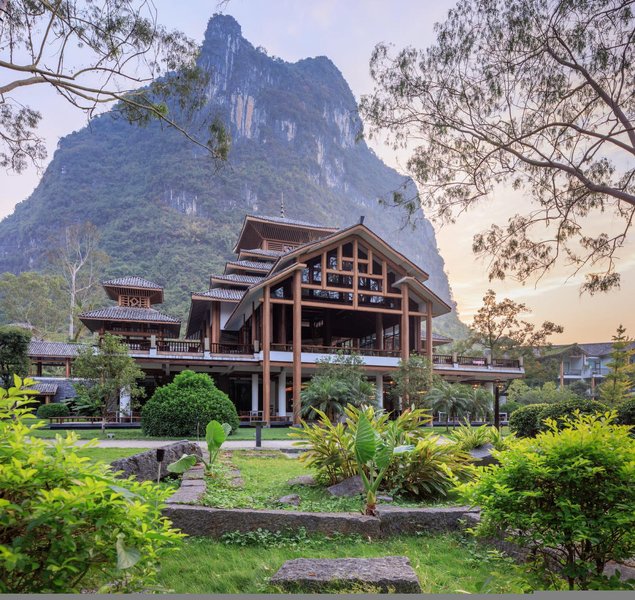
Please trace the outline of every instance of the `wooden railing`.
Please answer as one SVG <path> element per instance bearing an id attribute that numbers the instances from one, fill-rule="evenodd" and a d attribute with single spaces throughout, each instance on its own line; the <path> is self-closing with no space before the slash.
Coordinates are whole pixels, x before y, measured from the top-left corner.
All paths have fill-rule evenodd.
<path id="1" fill-rule="evenodd" d="M 336 354 L 339 352 L 346 354 L 358 354 L 363 356 L 399 357 L 401 353 L 397 350 L 382 350 L 370 348 L 356 348 L 333 346 L 307 345 L 302 345 L 301 352 L 321 354 Z M 271 351 L 288 352 L 293 352 L 293 344 L 271 344 Z"/>
<path id="2" fill-rule="evenodd" d="M 453 363 L 453 357 L 450 355 L 433 355 L 433 357 L 432 361 L 434 365 L 452 365 Z"/>
<path id="3" fill-rule="evenodd" d="M 254 349 L 253 345 L 249 344 L 238 344 L 216 343 L 211 343 L 210 346 L 210 352 L 213 354 L 218 354 L 231 355 L 235 354 L 246 355 L 254 353 Z"/>
<path id="4" fill-rule="evenodd" d="M 158 352 L 183 353 L 202 353 L 203 349 L 200 340 L 192 339 L 194 340 L 170 339 L 164 339 L 156 341 Z"/>
<path id="5" fill-rule="evenodd" d="M 492 361 L 492 366 L 496 368 L 507 368 L 518 369 L 520 368 L 520 364 L 519 360 L 515 359 L 505 359 L 507 358 L 500 359 L 496 359 L 495 357 Z"/>

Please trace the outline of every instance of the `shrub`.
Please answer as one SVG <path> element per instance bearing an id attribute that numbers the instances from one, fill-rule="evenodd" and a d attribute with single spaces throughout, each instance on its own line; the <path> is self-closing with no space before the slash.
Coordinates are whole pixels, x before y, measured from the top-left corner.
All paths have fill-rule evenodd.
<path id="1" fill-rule="evenodd" d="M 186 370 L 176 376 L 172 382 L 157 389 L 151 398 L 142 409 L 142 427 L 145 434 L 153 436 L 187 436 L 204 435 L 207 423 L 213 420 L 229 424 L 234 432 L 238 427 L 239 421 L 236 408 L 227 395 L 216 387 L 213 380 L 207 375 Z"/>
<path id="2" fill-rule="evenodd" d="M 45 419 L 52 417 L 64 417 L 70 415 L 70 411 L 68 405 L 64 403 L 52 403 L 48 404 L 44 404 L 39 406 L 36 413 L 38 418 Z"/>
<path id="3" fill-rule="evenodd" d="M 532 404 L 516 409 L 509 419 L 509 425 L 510 431 L 521 437 L 533 437 L 539 432 L 541 424 L 540 417 L 542 411 L 548 407 L 548 404 Z"/>
<path id="4" fill-rule="evenodd" d="M 500 407 L 501 412 L 505 412 L 508 416 L 508 418 L 518 409 L 525 405 L 520 404 L 519 402 L 509 400 Z"/>
<path id="5" fill-rule="evenodd" d="M 453 430 L 451 437 L 459 449 L 467 452 L 491 442 L 491 429 L 495 429 L 488 426 L 472 427 L 466 419 L 465 424 L 460 425 Z"/>
<path id="6" fill-rule="evenodd" d="M 390 414 L 370 407 L 357 408 L 350 405 L 345 408 L 346 423 L 333 423 L 324 412 L 317 410 L 318 422 L 310 424 L 302 421 L 302 431 L 292 432 L 289 436 L 300 440 L 295 445 L 307 446 L 307 451 L 300 454 L 299 460 L 317 471 L 317 478 L 324 483 L 333 484 L 357 474 L 357 465 L 354 452 L 354 439 L 360 417 L 363 413 L 380 436 L 386 435 L 390 431 L 398 431 L 397 437 L 391 440 L 394 446 L 415 444 L 426 435 L 424 426 L 430 422 L 430 416 L 426 411 L 419 409 L 409 409 L 400 414 L 394 421 L 395 425 L 391 425 Z"/>
<path id="7" fill-rule="evenodd" d="M 462 490 L 466 501 L 481 507 L 481 521 L 475 532 L 483 536 L 504 536 L 543 560 L 535 565 L 566 580 L 570 589 L 607 585 L 602 579 L 603 569 L 609 560 L 622 561 L 635 555 L 635 488 L 632 484 L 635 477 L 635 440 L 629 437 L 627 428 L 613 423 L 614 413 L 608 417 L 597 415 L 578 415 L 573 419 L 565 418 L 560 431 L 555 421 L 550 421 L 547 431 L 541 432 L 536 437 L 517 440 L 509 450 L 496 454 L 501 465 L 483 470 L 478 480 L 467 485 Z"/>
<path id="8" fill-rule="evenodd" d="M 438 436 L 430 436 L 420 440 L 412 451 L 397 455 L 393 461 L 385 476 L 385 488 L 394 493 L 423 500 L 434 500 L 446 498 L 459 482 L 468 480 L 474 473 L 475 469 L 471 464 L 471 458 L 469 454 L 459 449 L 453 444 L 440 444 Z"/>
<path id="9" fill-rule="evenodd" d="M 623 425 L 628 425 L 635 426 L 635 397 L 631 397 L 620 404 L 617 408 L 617 422 Z"/>
<path id="10" fill-rule="evenodd" d="M 20 380 L 8 393 L 0 388 L 0 593 L 73 593 L 90 590 L 114 592 L 143 590 L 152 587 L 162 554 L 180 538 L 161 514 L 162 504 L 170 493 L 149 482 L 144 483 L 116 478 L 108 466 L 102 463 L 91 464 L 88 458 L 79 456 L 76 435 L 57 436 L 54 442 L 37 438 L 31 434 L 43 425 L 34 420 L 25 400 L 20 398 Z M 35 382 L 24 380 L 29 386 Z"/>
<path id="11" fill-rule="evenodd" d="M 609 411 L 608 406 L 600 402 L 592 400 L 576 399 L 550 405 L 542 410 L 539 416 L 540 421 L 539 426 L 541 431 L 547 430 L 548 426 L 545 422 L 546 419 L 550 419 L 555 420 L 558 426 L 577 412 L 584 414 L 603 414 Z"/>

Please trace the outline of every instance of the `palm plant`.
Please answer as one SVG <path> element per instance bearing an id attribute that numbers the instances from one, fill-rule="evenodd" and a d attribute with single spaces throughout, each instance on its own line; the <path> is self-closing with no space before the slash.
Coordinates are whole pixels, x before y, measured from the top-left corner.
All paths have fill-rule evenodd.
<path id="1" fill-rule="evenodd" d="M 441 381 L 429 390 L 425 397 L 426 402 L 433 412 L 443 412 L 447 413 L 448 417 L 461 417 L 470 409 L 470 388 L 459 384 L 453 384 Z M 446 423 L 446 429 L 449 433 L 449 423 Z"/>
<path id="2" fill-rule="evenodd" d="M 349 381 L 328 375 L 315 375 L 301 395 L 302 403 L 301 413 L 304 418 L 313 417 L 316 409 L 324 413 L 332 420 L 336 420 L 344 413 L 346 405 L 359 406 L 368 403 L 374 392 L 374 388 L 372 384 L 364 380 Z"/>
<path id="3" fill-rule="evenodd" d="M 472 415 L 481 416 L 486 420 L 492 416 L 493 412 L 493 403 L 494 399 L 492 393 L 482 387 L 478 387 L 471 390 L 470 395 L 470 411 Z"/>

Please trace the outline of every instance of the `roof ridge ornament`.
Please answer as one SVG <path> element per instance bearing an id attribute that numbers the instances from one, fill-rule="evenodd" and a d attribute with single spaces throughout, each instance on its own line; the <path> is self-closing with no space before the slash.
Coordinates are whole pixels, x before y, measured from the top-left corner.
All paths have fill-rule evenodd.
<path id="1" fill-rule="evenodd" d="M 285 217 L 284 196 L 284 192 L 281 192 L 280 215 L 282 219 L 286 218 Z"/>

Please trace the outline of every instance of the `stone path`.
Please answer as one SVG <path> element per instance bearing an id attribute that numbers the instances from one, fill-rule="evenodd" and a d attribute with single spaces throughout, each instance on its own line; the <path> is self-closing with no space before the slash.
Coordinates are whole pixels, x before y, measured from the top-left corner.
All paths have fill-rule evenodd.
<path id="1" fill-rule="evenodd" d="M 105 440 L 99 439 L 97 445 L 100 448 L 148 448 L 152 449 L 165 446 L 175 442 L 173 441 L 141 440 L 107 439 Z M 262 450 L 299 450 L 293 444 L 293 440 L 262 440 Z M 254 440 L 228 440 L 223 445 L 223 449 L 229 450 L 246 449 L 256 449 Z M 81 446 L 85 445 L 90 440 L 78 440 L 75 445 Z M 205 442 L 197 442 L 202 448 L 206 448 Z"/>

